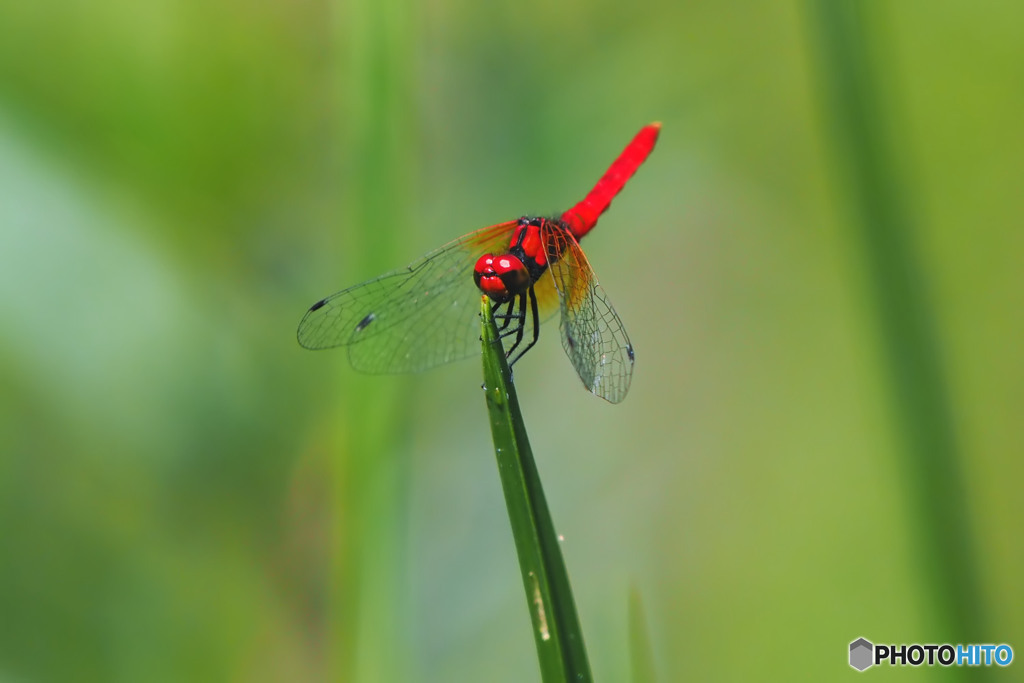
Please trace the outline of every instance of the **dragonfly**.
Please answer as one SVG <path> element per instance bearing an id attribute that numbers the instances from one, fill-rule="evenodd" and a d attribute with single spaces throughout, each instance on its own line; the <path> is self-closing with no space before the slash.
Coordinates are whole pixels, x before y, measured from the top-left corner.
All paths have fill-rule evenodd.
<path id="1" fill-rule="evenodd" d="M 479 307 L 482 295 L 488 297 L 511 366 L 537 343 L 541 323 L 559 312 L 562 345 L 586 390 L 614 404 L 623 400 L 630 386 L 636 354 L 622 322 L 597 279 L 579 243 L 650 154 L 658 138 L 662 124 L 656 122 L 641 128 L 583 200 L 557 217 L 528 216 L 482 228 L 454 240 L 406 266 L 320 299 L 307 310 L 297 329 L 298 344 L 310 350 L 346 347 L 351 365 L 358 371 L 374 374 L 415 373 L 480 353 Z"/>

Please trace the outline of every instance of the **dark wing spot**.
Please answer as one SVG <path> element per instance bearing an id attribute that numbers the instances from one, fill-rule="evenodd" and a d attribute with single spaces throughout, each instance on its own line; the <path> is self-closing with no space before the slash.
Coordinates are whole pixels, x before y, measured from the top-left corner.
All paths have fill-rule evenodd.
<path id="1" fill-rule="evenodd" d="M 356 333 L 363 331 L 367 326 L 375 320 L 375 314 L 371 312 L 360 321 L 355 328 Z"/>
<path id="2" fill-rule="evenodd" d="M 327 299 L 322 299 L 314 304 L 310 307 L 309 312 L 315 311 L 323 307 L 326 303 Z"/>
<path id="3" fill-rule="evenodd" d="M 629 360 L 631 363 L 635 362 L 634 350 L 631 344 L 627 344 L 626 348 Z"/>
<path id="4" fill-rule="evenodd" d="M 566 333 L 566 339 L 568 343 L 570 348 L 574 350 L 575 348 L 575 341 L 571 334 Z"/>

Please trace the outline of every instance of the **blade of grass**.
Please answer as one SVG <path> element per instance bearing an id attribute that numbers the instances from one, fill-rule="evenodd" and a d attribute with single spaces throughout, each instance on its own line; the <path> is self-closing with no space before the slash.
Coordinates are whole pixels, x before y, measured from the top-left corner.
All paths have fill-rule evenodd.
<path id="1" fill-rule="evenodd" d="M 592 681 L 591 674 L 574 600 L 561 551 L 533 457 L 505 354 L 493 319 L 488 298 L 483 297 L 481 308 L 484 387 L 498 467 L 515 543 L 534 634 L 543 681 Z"/>
<path id="2" fill-rule="evenodd" d="M 961 455 L 953 429 L 954 419 L 941 362 L 927 281 L 913 242 L 914 221 L 895 160 L 889 137 L 877 69 L 873 67 L 868 39 L 877 51 L 882 38 L 880 21 L 868 22 L 867 11 L 885 7 L 855 0 L 815 0 L 810 7 L 816 21 L 816 44 L 821 56 L 821 78 L 829 103 L 830 124 L 841 156 L 840 167 L 850 193 L 869 272 L 882 347 L 888 371 L 893 407 L 904 441 L 901 464 L 919 541 L 920 571 L 925 578 L 930 608 L 935 611 L 934 636 L 951 642 L 986 642 L 986 631 L 961 468 Z M 962 671 L 962 675 L 974 678 L 983 673 Z"/>
<path id="3" fill-rule="evenodd" d="M 655 683 L 656 680 L 653 651 L 647 626 L 642 600 L 638 589 L 634 585 L 629 592 L 629 629 L 631 673 L 632 683 Z"/>
<path id="4" fill-rule="evenodd" d="M 334 462 L 335 479 L 329 652 L 332 681 L 361 682 L 409 680 L 416 668 L 410 644 L 407 608 L 410 601 L 404 573 L 406 568 L 409 470 L 407 458 L 409 392 L 394 384 L 346 370 L 337 396 L 340 455 Z M 346 280 L 357 281 L 393 267 L 408 255 L 398 253 L 397 247 L 406 236 L 402 226 L 409 226 L 415 190 L 415 49 L 416 5 L 410 0 L 333 0 L 332 7 L 336 84 L 334 108 L 338 115 L 335 155 L 344 238 Z"/>

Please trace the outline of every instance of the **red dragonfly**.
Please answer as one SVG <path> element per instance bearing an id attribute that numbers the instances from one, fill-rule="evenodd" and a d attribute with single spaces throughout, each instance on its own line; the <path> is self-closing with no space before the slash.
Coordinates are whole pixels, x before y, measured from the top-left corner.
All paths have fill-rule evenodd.
<path id="1" fill-rule="evenodd" d="M 660 132 L 661 123 L 653 123 L 641 129 L 585 198 L 558 218 L 525 217 L 481 229 L 457 239 L 402 268 L 341 291 L 313 304 L 300 322 L 297 333 L 299 343 L 308 350 L 347 346 L 352 367 L 368 373 L 413 373 L 479 353 L 479 304 L 481 292 L 489 297 L 512 364 L 522 357 L 538 340 L 540 323 L 560 309 L 562 344 L 585 388 L 614 404 L 623 400 L 630 386 L 635 354 L 623 325 L 600 285 L 579 244 L 652 150 Z"/>

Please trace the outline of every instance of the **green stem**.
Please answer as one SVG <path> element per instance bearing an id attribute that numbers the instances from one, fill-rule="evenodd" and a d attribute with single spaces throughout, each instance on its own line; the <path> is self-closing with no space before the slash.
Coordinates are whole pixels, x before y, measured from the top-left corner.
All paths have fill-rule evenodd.
<path id="1" fill-rule="evenodd" d="M 904 441 L 902 466 L 915 525 L 928 602 L 938 618 L 929 631 L 952 642 L 986 642 L 986 631 L 961 468 L 961 455 L 953 429 L 954 417 L 943 372 L 927 282 L 913 240 L 914 222 L 890 145 L 877 70 L 872 69 L 868 42 L 877 47 L 881 40 L 879 23 L 865 20 L 870 7 L 857 0 L 820 0 L 814 2 L 823 82 L 830 97 L 830 124 L 839 148 L 842 170 L 852 198 L 869 272 L 880 337 L 891 383 L 892 403 Z"/>
<path id="2" fill-rule="evenodd" d="M 592 681 L 591 674 L 571 588 L 557 537 L 531 450 L 505 354 L 492 315 L 489 300 L 484 296 L 481 307 L 483 322 L 482 344 L 485 395 L 499 472 L 511 524 L 534 634 L 543 681 Z"/>

